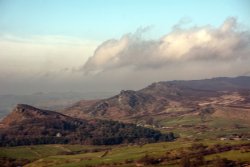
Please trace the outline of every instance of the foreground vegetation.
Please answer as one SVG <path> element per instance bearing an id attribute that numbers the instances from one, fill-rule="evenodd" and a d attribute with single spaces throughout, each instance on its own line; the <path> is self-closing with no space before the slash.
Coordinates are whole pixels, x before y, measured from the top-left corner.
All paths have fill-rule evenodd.
<path id="1" fill-rule="evenodd" d="M 4 166 L 12 166 L 25 165 L 27 167 L 71 167 L 80 166 L 84 167 L 99 166 L 124 166 L 128 167 L 137 166 L 181 166 L 185 167 L 192 166 L 242 166 L 250 163 L 250 141 L 223 141 L 215 140 L 189 141 L 178 140 L 171 142 L 165 142 L 141 145 L 127 145 L 105 146 L 68 145 L 43 145 L 31 146 L 9 147 L 2 147 L 0 150 L 1 164 Z"/>

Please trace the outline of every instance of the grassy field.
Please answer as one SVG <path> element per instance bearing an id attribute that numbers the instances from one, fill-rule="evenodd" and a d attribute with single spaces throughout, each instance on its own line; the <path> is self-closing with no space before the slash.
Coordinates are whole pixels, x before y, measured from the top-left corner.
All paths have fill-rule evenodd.
<path id="1" fill-rule="evenodd" d="M 233 151 L 229 151 L 221 153 L 210 155 L 206 157 L 209 160 L 216 158 L 218 156 L 222 158 L 227 158 L 231 160 L 237 161 L 241 161 L 248 162 L 250 161 L 250 152 L 246 152 L 244 153 L 240 150 L 231 150 Z"/>
<path id="2" fill-rule="evenodd" d="M 39 159 L 45 157 L 56 155 L 65 154 L 75 152 L 89 152 L 95 150 L 102 149 L 106 149 L 111 147 L 101 146 L 94 146 L 74 145 L 60 145 L 54 144 L 56 145 L 40 145 L 28 146 L 8 147 L 0 147 L 0 157 L 7 157 L 15 159 L 27 159 L 32 160 Z"/>
<path id="3" fill-rule="evenodd" d="M 136 145 L 121 145 L 109 147 L 105 146 L 93 146 L 71 145 L 50 145 L 28 146 L 5 148 L 0 148 L 0 157 L 6 157 L 16 159 L 28 159 L 34 162 L 27 164 L 26 163 L 26 167 L 59 167 L 92 166 L 96 166 L 100 165 L 107 164 L 115 166 L 135 166 L 135 162 L 146 155 L 148 155 L 151 157 L 161 157 L 167 154 L 176 155 L 183 151 L 187 150 L 195 143 L 201 143 L 209 148 L 218 145 L 225 146 L 240 145 L 250 143 L 249 141 L 227 141 L 209 140 L 205 140 L 197 142 L 191 141 L 184 141 L 178 140 L 173 142 L 167 142 L 148 144 L 142 146 Z M 205 160 L 211 160 L 218 156 L 241 162 L 250 162 L 250 152 L 244 152 L 241 150 L 232 150 L 230 151 L 226 151 L 221 153 L 217 153 L 205 156 Z M 167 166 L 179 166 L 179 160 L 174 160 L 172 161 L 168 161 Z M 156 166 L 166 166 L 166 164 L 160 164 Z"/>
<path id="4" fill-rule="evenodd" d="M 215 117 L 211 118 L 209 117 L 202 121 L 199 115 L 191 115 L 189 116 L 179 117 L 163 118 L 159 118 L 160 122 L 159 122 L 162 127 L 167 127 L 167 129 L 158 129 L 163 132 L 167 132 L 172 130 L 181 137 L 183 138 L 210 139 L 216 139 L 220 137 L 228 137 L 233 134 L 249 134 L 250 130 L 250 124 L 244 120 L 231 119 L 219 118 Z"/>

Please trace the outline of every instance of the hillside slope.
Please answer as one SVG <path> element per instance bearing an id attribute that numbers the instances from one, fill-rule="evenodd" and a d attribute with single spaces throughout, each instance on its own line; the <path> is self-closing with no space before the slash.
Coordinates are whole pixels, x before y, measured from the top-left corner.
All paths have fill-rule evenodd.
<path id="1" fill-rule="evenodd" d="M 81 101 L 64 110 L 63 113 L 74 117 L 89 118 L 95 117 L 113 119 L 120 119 L 132 117 L 152 115 L 162 113 L 168 113 L 169 109 L 174 108 L 177 110 L 196 111 L 205 106 L 212 105 L 228 106 L 233 105 L 248 107 L 250 106 L 250 77 L 238 77 L 236 78 L 218 78 L 202 80 L 184 81 L 171 81 L 154 83 L 145 88 L 138 91 L 126 90 L 128 91 L 122 91 L 117 95 L 107 99 L 92 101 Z"/>
<path id="2" fill-rule="evenodd" d="M 127 91 L 122 91 L 117 95 L 107 99 L 92 101 L 81 101 L 62 111 L 65 114 L 73 117 L 89 119 L 95 118 L 106 119 L 110 119 L 133 123 L 144 126 L 158 127 L 158 129 L 163 131 L 168 130 L 175 130 L 181 133 L 185 133 L 185 136 L 191 136 L 200 134 L 206 137 L 202 134 L 208 134 L 212 132 L 218 132 L 216 136 L 223 136 L 224 134 L 245 134 L 250 128 L 250 77 L 222 78 L 217 78 L 201 80 L 183 81 L 171 81 L 154 83 L 140 90 L 136 91 L 129 90 Z"/>
<path id="3" fill-rule="evenodd" d="M 99 120 L 95 119 L 91 120 L 86 120 L 75 118 L 70 117 L 56 112 L 46 110 L 42 110 L 28 105 L 19 104 L 14 108 L 13 112 L 4 119 L 0 124 L 0 145 L 4 146 L 8 145 L 10 146 L 19 145 L 42 144 L 64 143 L 81 144 L 95 144 L 100 145 L 105 144 L 105 145 L 136 142 L 151 142 L 173 140 L 173 134 L 163 134 L 158 131 L 142 127 L 138 127 L 133 124 L 128 124 L 105 120 Z"/>

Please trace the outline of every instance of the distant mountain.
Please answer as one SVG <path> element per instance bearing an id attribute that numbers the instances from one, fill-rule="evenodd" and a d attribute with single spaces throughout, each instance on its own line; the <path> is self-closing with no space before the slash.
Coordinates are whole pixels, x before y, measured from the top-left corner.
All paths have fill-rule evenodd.
<path id="1" fill-rule="evenodd" d="M 239 105 L 243 104 L 248 106 L 250 101 L 250 77 L 222 78 L 207 79 L 201 80 L 179 81 L 170 81 L 154 83 L 145 88 L 138 91 L 126 90 L 128 91 L 122 91 L 117 95 L 107 99 L 92 101 L 81 101 L 64 110 L 63 113 L 74 117 L 87 118 L 111 118 L 115 120 L 125 119 L 129 119 L 132 117 L 145 116 L 163 113 L 167 113 L 169 108 L 181 108 L 188 112 L 199 109 L 204 105 L 201 104 L 213 104 L 220 103 L 219 101 L 211 103 L 211 98 L 218 99 L 234 94 L 237 95 L 238 100 L 231 100 L 231 105 Z"/>
<path id="2" fill-rule="evenodd" d="M 248 76 L 240 76 L 238 77 L 233 78 L 223 77 L 219 77 L 210 79 L 198 80 L 180 81 L 173 81 L 167 82 L 180 86 L 182 86 L 194 89 L 202 90 L 219 91 L 230 91 L 242 89 L 250 89 L 250 77 Z"/>
<path id="3" fill-rule="evenodd" d="M 113 121 L 93 119 L 94 120 L 87 120 L 70 117 L 53 111 L 43 110 L 24 104 L 19 104 L 14 108 L 12 113 L 2 120 L 0 124 L 0 145 L 3 146 L 28 145 L 33 144 L 41 144 L 64 143 L 87 144 L 106 144 L 104 145 L 136 142 L 151 142 L 171 140 L 173 139 L 173 134 L 163 134 L 158 131 L 142 127 L 139 127 L 133 124 L 126 124 Z"/>

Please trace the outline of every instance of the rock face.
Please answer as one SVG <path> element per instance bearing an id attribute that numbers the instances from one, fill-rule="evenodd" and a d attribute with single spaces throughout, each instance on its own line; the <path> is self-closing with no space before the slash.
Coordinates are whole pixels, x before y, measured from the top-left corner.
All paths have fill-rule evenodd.
<path id="1" fill-rule="evenodd" d="M 73 117 L 75 112 L 80 113 L 83 118 L 95 117 L 102 118 L 116 118 L 132 116 L 138 115 L 142 115 L 147 113 L 158 112 L 154 110 L 156 110 L 163 106 L 161 105 L 166 103 L 167 102 L 163 99 L 158 99 L 152 95 L 137 91 L 128 90 L 126 91 L 122 91 L 117 95 L 107 99 L 101 100 L 98 101 L 91 105 L 87 107 L 84 104 L 78 103 L 69 108 L 62 112 Z"/>
<path id="2" fill-rule="evenodd" d="M 136 91 L 129 90 L 125 91 L 121 91 L 118 95 L 106 99 L 89 102 L 79 102 L 64 110 L 63 113 L 72 117 L 89 118 L 97 117 L 103 119 L 110 119 L 119 120 L 123 119 L 127 120 L 134 117 L 148 116 L 158 114 L 164 114 L 168 113 L 170 109 L 183 110 L 189 111 L 192 107 L 192 111 L 197 110 L 202 106 L 199 104 L 215 104 L 226 96 L 234 96 L 235 92 L 244 101 L 236 101 L 232 103 L 240 105 L 241 103 L 248 104 L 250 100 L 249 96 L 250 88 L 250 77 L 238 77 L 236 78 L 217 78 L 201 80 L 179 81 L 158 82 L 154 83 L 143 89 Z"/>
<path id="3" fill-rule="evenodd" d="M 130 124 L 121 123 L 113 121 L 101 120 L 96 119 L 88 120 L 73 118 L 53 111 L 43 110 L 28 105 L 20 104 L 14 108 L 12 113 L 5 118 L 1 123 L 0 132 L 0 146 L 14 146 L 18 145 L 41 144 L 65 143 L 80 144 L 118 144 L 126 142 L 138 142 L 141 140 L 149 142 L 164 141 L 173 139 L 173 134 L 162 134 L 158 131 L 141 127 L 137 127 L 136 125 Z"/>
<path id="4" fill-rule="evenodd" d="M 119 116 L 120 114 L 123 116 L 132 115 L 137 113 L 137 111 L 143 112 L 147 112 L 148 110 L 146 105 L 144 104 L 151 104 L 155 101 L 154 97 L 139 92 L 128 90 L 126 91 L 122 91 L 117 95 L 108 99 L 102 100 L 98 102 L 88 109 L 88 111 L 91 115 L 96 116 L 96 115 L 101 116 L 107 115 L 112 116 Z"/>

